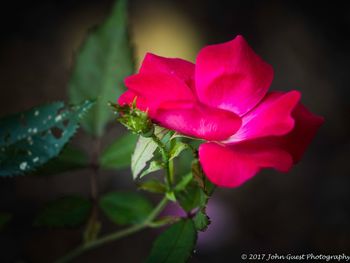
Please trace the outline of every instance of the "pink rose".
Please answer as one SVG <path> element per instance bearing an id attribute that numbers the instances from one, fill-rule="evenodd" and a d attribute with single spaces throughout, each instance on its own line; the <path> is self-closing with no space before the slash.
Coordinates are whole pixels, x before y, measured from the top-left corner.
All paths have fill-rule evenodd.
<path id="1" fill-rule="evenodd" d="M 299 161 L 306 148 L 323 122 L 323 118 L 315 115 L 308 111 L 300 102 L 300 92 L 296 91 L 284 92 L 267 92 L 273 78 L 273 69 L 258 56 L 253 51 L 242 36 L 238 36 L 229 42 L 204 47 L 198 54 L 195 65 L 185 60 L 174 58 L 164 58 L 151 54 L 147 54 L 138 73 L 125 79 L 125 84 L 128 89 L 119 99 L 119 105 L 130 104 L 137 96 L 136 103 L 138 108 L 148 112 L 151 119 L 162 126 L 186 135 L 206 140 L 199 148 L 199 159 L 205 173 L 211 182 L 221 187 L 236 187 L 253 177 L 261 168 L 273 168 L 284 173 L 290 170 L 293 164 Z"/>

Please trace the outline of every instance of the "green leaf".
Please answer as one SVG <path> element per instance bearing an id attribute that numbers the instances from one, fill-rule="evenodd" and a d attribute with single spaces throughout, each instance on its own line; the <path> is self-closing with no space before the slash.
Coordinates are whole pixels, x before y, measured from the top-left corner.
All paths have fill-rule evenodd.
<path id="1" fill-rule="evenodd" d="M 118 0 L 114 6 L 110 15 L 105 22 L 96 28 L 90 33 L 77 54 L 75 64 L 69 84 L 69 93 L 70 101 L 74 103 L 78 103 L 86 99 L 97 99 L 97 103 L 89 113 L 82 123 L 87 132 L 97 136 L 101 136 L 107 123 L 112 119 L 113 115 L 109 107 L 107 106 L 109 101 L 114 101 L 124 92 L 123 79 L 127 76 L 133 73 L 134 69 L 132 50 L 130 46 L 127 28 L 127 0 Z"/>
<path id="2" fill-rule="evenodd" d="M 59 154 L 63 147 L 75 133 L 79 122 L 82 117 L 89 109 L 94 102 L 86 101 L 80 105 L 72 107 L 64 107 L 63 102 L 58 102 L 34 108 L 25 112 L 6 117 L 0 120 L 0 176 L 5 176 L 18 175 L 31 172 L 51 159 Z"/>
<path id="3" fill-rule="evenodd" d="M 166 191 L 166 186 L 157 180 L 153 179 L 150 180 L 142 183 L 141 183 L 138 188 L 149 192 L 156 193 L 165 193 Z"/>
<path id="4" fill-rule="evenodd" d="M 147 138 L 140 136 L 137 142 L 131 161 L 131 168 L 134 180 L 138 178 L 142 171 L 146 166 L 148 161 L 149 161 L 154 157 L 154 153 L 158 147 L 156 143 L 154 142 L 152 138 Z M 155 130 L 155 134 L 159 139 L 163 139 L 168 131 L 166 129 L 156 126 Z"/>
<path id="5" fill-rule="evenodd" d="M 11 214 L 7 212 L 0 212 L 0 231 L 7 225 L 12 218 L 12 214 Z"/>
<path id="6" fill-rule="evenodd" d="M 58 156 L 58 157 L 51 160 L 34 172 L 35 175 L 44 176 L 63 173 L 69 171 L 77 170 L 82 169 L 88 166 L 88 158 L 86 154 L 82 151 L 68 144 L 66 145 Z"/>
<path id="7" fill-rule="evenodd" d="M 59 227 L 74 227 L 80 225 L 84 223 L 88 217 L 91 209 L 91 203 L 85 198 L 78 196 L 67 196 L 51 202 L 47 204 L 45 208 L 38 214 L 34 222 L 34 226 Z"/>
<path id="8" fill-rule="evenodd" d="M 182 177 L 180 181 L 175 187 L 175 191 L 180 191 L 185 190 L 185 189 L 190 182 L 192 181 L 193 177 L 191 173 L 188 174 Z"/>
<path id="9" fill-rule="evenodd" d="M 188 212 L 196 208 L 201 207 L 206 204 L 206 196 L 204 192 L 198 186 L 195 182 L 191 181 L 183 191 L 181 191 L 175 192 L 176 199 L 177 199 L 181 207 L 187 212 Z"/>
<path id="10" fill-rule="evenodd" d="M 201 209 L 200 211 L 198 211 L 196 215 L 193 220 L 194 220 L 194 223 L 197 230 L 201 231 L 205 231 L 208 227 L 210 223 L 210 220 L 206 213 Z M 203 210 L 205 210 L 204 208 Z"/>
<path id="11" fill-rule="evenodd" d="M 196 242 L 197 236 L 196 230 L 192 220 L 188 219 L 183 219 L 173 225 L 161 234 L 156 240 L 153 245 L 150 255 L 145 263 L 185 263 L 191 255 L 194 248 Z"/>
<path id="12" fill-rule="evenodd" d="M 188 145 L 180 141 L 175 141 L 175 143 L 173 147 L 171 148 L 170 153 L 170 160 L 174 159 L 175 158 L 183 151 L 188 148 Z"/>
<path id="13" fill-rule="evenodd" d="M 144 176 L 153 172 L 155 172 L 161 170 L 163 167 L 162 163 L 156 160 L 152 160 L 154 161 L 151 161 L 149 167 L 143 171 L 139 177 L 140 178 L 144 177 Z"/>
<path id="14" fill-rule="evenodd" d="M 130 133 L 118 138 L 109 146 L 104 150 L 100 158 L 100 163 L 102 168 L 107 169 L 120 169 L 125 168 L 130 166 L 131 162 L 131 156 L 135 147 L 137 139 L 137 136 L 131 133 Z"/>
<path id="15" fill-rule="evenodd" d="M 152 204 L 145 198 L 141 195 L 137 193 L 121 192 L 110 192 L 101 197 L 99 204 L 101 208 L 109 219 L 115 223 L 120 225 L 131 224 L 136 224 L 142 222 L 149 214 L 152 210 Z"/>

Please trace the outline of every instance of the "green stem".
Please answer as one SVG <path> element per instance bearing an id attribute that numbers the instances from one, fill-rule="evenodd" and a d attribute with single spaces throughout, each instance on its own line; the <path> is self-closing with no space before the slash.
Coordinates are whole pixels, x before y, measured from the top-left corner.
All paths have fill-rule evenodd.
<path id="1" fill-rule="evenodd" d="M 89 219 L 87 224 L 83 235 L 84 237 L 84 242 L 87 243 L 92 240 L 95 239 L 99 231 L 99 226 L 97 227 L 95 226 L 99 225 L 98 220 L 98 182 L 99 172 L 100 166 L 99 168 L 98 158 L 100 154 L 100 146 L 101 142 L 100 138 L 94 138 L 94 146 L 92 152 L 91 160 L 90 165 L 91 170 L 90 175 L 90 183 L 92 207 Z"/>
<path id="2" fill-rule="evenodd" d="M 169 161 L 169 154 L 166 148 L 166 147 L 160 139 L 154 134 L 152 136 L 153 141 L 157 144 L 161 152 L 162 158 L 165 165 L 166 177 L 168 187 L 172 187 L 171 186 L 173 182 L 173 168 L 171 164 L 170 165 L 171 161 Z"/>
<path id="3" fill-rule="evenodd" d="M 143 222 L 139 224 L 131 226 L 131 227 L 106 235 L 88 243 L 79 246 L 61 258 L 53 263 L 65 263 L 69 262 L 73 259 L 87 251 L 93 249 L 102 245 L 122 238 L 128 236 L 152 225 L 152 221 L 158 216 L 165 207 L 168 201 L 166 197 L 164 197 L 155 208 Z"/>

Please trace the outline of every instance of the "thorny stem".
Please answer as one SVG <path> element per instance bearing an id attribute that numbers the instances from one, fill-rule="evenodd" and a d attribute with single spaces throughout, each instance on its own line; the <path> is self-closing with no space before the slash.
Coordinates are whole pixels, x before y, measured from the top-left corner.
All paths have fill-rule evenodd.
<path id="1" fill-rule="evenodd" d="M 130 235 L 146 228 L 150 226 L 153 226 L 152 223 L 165 207 L 168 201 L 165 196 L 158 204 L 155 208 L 143 222 L 132 226 L 104 236 L 94 240 L 90 242 L 79 246 L 61 258 L 53 263 L 65 263 L 69 262 L 73 259 L 87 251 L 95 248 L 107 243 L 118 240 L 122 238 Z"/>

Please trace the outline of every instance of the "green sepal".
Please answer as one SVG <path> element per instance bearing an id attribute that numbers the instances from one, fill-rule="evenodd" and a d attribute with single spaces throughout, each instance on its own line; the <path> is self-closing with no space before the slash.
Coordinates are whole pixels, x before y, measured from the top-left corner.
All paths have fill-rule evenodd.
<path id="1" fill-rule="evenodd" d="M 136 102 L 137 98 L 135 98 L 135 102 L 130 105 L 122 105 L 110 103 L 110 106 L 112 106 L 117 117 L 118 115 L 117 120 L 133 133 L 138 134 L 144 137 L 151 137 L 153 134 L 155 129 L 154 125 L 151 120 L 148 116 L 148 113 L 140 110 L 136 107 Z"/>

